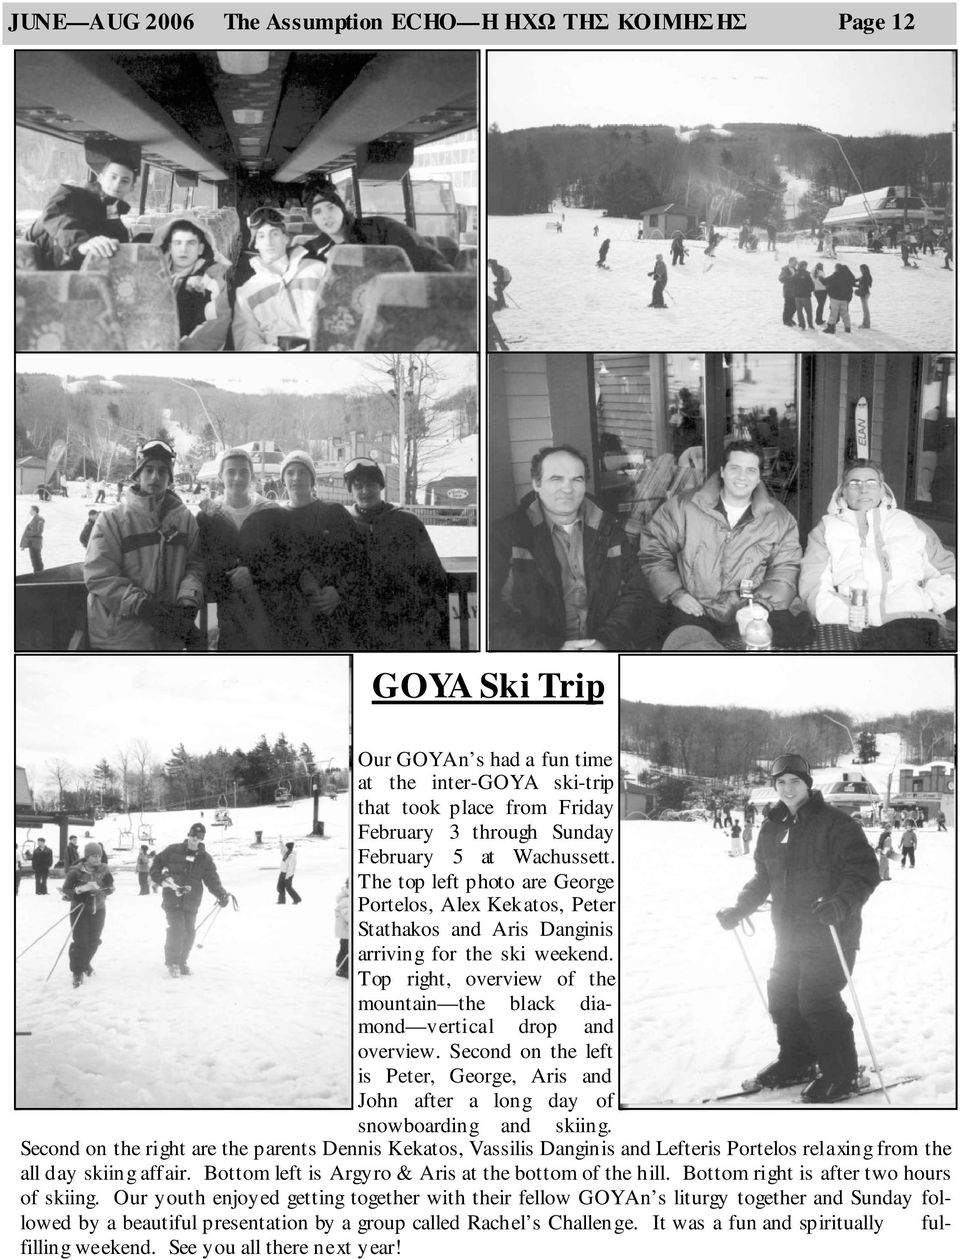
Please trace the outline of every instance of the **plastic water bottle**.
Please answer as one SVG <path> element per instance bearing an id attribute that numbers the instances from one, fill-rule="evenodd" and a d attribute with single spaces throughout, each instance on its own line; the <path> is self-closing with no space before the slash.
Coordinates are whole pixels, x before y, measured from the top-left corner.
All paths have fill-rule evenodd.
<path id="1" fill-rule="evenodd" d="M 772 631 L 766 616 L 766 610 L 754 605 L 753 611 L 754 615 L 743 624 L 741 635 L 746 652 L 766 652 L 772 650 Z"/>
<path id="2" fill-rule="evenodd" d="M 848 626 L 851 632 L 860 633 L 865 629 L 867 620 L 867 584 L 862 574 L 851 581 L 849 588 L 850 603 L 848 613 Z"/>

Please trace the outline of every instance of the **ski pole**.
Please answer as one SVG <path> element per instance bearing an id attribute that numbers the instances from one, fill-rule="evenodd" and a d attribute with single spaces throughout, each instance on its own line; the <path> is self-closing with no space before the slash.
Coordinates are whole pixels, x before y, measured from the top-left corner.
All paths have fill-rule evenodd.
<path id="1" fill-rule="evenodd" d="M 743 958 L 752 978 L 764 1009 L 765 1013 L 769 1013 L 766 999 L 763 993 L 760 983 L 747 953 L 743 939 L 741 937 L 739 924 L 734 930 L 734 934 L 741 952 Z M 753 928 L 751 923 L 751 929 L 749 934 L 753 934 Z M 743 922 L 749 922 L 748 916 Z"/>
<path id="2" fill-rule="evenodd" d="M 847 982 L 849 986 L 854 1005 L 858 1018 L 882 1092 L 889 1105 L 893 1104 L 887 1091 L 862 1011 L 857 994 L 847 962 L 843 952 L 835 926 L 831 924 L 829 930 Z"/>
<path id="3" fill-rule="evenodd" d="M 15 960 L 19 960 L 31 947 L 42 939 L 70 914 L 71 910 L 69 910 L 29 944 L 17 955 Z"/>
<path id="4" fill-rule="evenodd" d="M 206 939 L 212 929 L 220 910 L 219 903 L 214 908 L 202 921 L 200 925 L 201 927 L 211 918 L 210 924 L 203 936 L 202 940 L 198 941 L 196 946 L 199 950 L 203 948 L 203 943 Z"/>
<path id="5" fill-rule="evenodd" d="M 49 981 L 65 949 L 72 938 L 74 927 L 84 911 L 85 906 L 81 905 L 75 919 L 72 919 L 67 935 L 61 948 L 44 982 Z M 72 915 L 72 908 L 70 912 Z"/>

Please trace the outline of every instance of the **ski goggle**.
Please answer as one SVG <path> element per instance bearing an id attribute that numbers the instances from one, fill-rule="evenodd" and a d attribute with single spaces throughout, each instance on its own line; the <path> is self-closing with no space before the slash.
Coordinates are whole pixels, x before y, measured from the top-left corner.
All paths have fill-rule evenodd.
<path id="1" fill-rule="evenodd" d="M 137 461 L 138 465 L 152 459 L 159 459 L 173 463 L 176 457 L 175 450 L 167 442 L 157 439 L 144 444 L 139 451 Z"/>
<path id="2" fill-rule="evenodd" d="M 810 768 L 808 763 L 803 757 L 796 754 L 788 754 L 777 758 L 770 769 L 770 778 L 774 780 L 784 774 L 792 774 L 798 776 L 803 773 L 810 777 Z"/>
<path id="3" fill-rule="evenodd" d="M 348 463 L 343 470 L 343 475 L 345 479 L 364 470 L 382 475 L 379 465 L 373 460 L 367 457 L 357 457 Z"/>
<path id="4" fill-rule="evenodd" d="M 250 229 L 255 231 L 264 225 L 276 226 L 285 229 L 286 225 L 283 215 L 276 209 L 272 207 L 260 207 L 251 213 L 247 219 L 247 225 Z"/>

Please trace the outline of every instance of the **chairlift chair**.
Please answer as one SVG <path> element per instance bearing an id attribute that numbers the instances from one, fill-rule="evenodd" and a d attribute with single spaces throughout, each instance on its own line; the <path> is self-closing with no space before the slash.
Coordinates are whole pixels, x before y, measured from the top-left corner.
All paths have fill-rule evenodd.
<path id="1" fill-rule="evenodd" d="M 278 807 L 289 807 L 292 793 L 292 789 L 289 781 L 285 781 L 277 786 L 275 793 L 275 802 Z"/>

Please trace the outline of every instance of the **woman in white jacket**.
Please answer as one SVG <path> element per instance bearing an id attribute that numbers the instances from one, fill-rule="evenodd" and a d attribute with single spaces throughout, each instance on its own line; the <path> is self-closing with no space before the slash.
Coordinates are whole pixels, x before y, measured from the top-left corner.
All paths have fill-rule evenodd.
<path id="1" fill-rule="evenodd" d="M 860 458 L 848 464 L 823 518 L 810 534 L 801 567 L 799 593 L 813 619 L 821 625 L 848 625 L 851 583 L 862 582 L 866 588 L 866 627 L 860 637 L 862 649 L 885 651 L 929 651 L 938 649 L 940 625 L 956 601 L 956 561 L 928 525 L 899 508 L 878 464 Z"/>
<path id="2" fill-rule="evenodd" d="M 281 865 L 277 884 L 278 904 L 285 904 L 288 893 L 293 904 L 298 905 L 302 899 L 293 886 L 293 879 L 296 871 L 297 859 L 293 841 L 280 841 Z"/>

